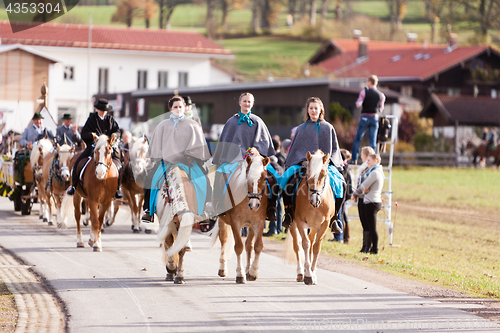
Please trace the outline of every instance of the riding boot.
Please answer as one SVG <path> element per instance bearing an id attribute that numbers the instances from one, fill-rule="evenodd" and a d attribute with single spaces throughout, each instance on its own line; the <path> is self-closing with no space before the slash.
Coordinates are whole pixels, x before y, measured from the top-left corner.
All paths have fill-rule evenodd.
<path id="1" fill-rule="evenodd" d="M 154 215 L 151 215 L 150 212 L 149 208 L 150 198 L 151 189 L 145 188 L 144 191 L 144 197 L 143 210 L 143 214 L 141 218 L 141 221 L 145 223 L 153 223 L 154 221 Z"/>
<path id="2" fill-rule="evenodd" d="M 290 190 L 291 184 L 287 184 L 285 191 L 282 192 L 283 203 L 285 211 L 284 215 L 284 219 L 282 223 L 282 227 L 285 228 L 289 228 L 291 225 L 293 221 L 294 217 L 294 210 L 292 194 L 293 192 Z"/>
<path id="3" fill-rule="evenodd" d="M 277 198 L 273 196 L 268 199 L 267 213 L 266 211 L 267 220 L 271 222 L 276 222 L 277 220 Z"/>
<path id="4" fill-rule="evenodd" d="M 123 195 L 121 189 L 121 185 L 123 174 L 123 168 L 120 162 L 115 160 L 112 161 L 116 163 L 115 164 L 118 170 L 118 185 L 117 190 L 114 197 L 116 199 L 122 199 L 123 197 Z"/>
<path id="5" fill-rule="evenodd" d="M 363 231 L 363 241 L 361 250 L 358 252 L 363 253 L 368 253 L 370 244 L 370 232 L 368 231 Z"/>
<path id="6" fill-rule="evenodd" d="M 70 188 L 68 189 L 66 193 L 69 195 L 74 195 L 76 190 L 76 185 L 78 181 L 78 173 L 76 170 L 76 163 L 72 171 L 72 180 Z"/>

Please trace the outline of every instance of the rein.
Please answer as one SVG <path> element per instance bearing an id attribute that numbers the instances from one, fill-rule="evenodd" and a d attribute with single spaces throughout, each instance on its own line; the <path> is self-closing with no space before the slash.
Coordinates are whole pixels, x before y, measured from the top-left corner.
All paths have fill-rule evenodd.
<path id="1" fill-rule="evenodd" d="M 257 200 L 261 201 L 265 191 L 265 186 L 264 188 L 261 192 L 257 193 L 254 193 L 247 190 L 247 196 L 249 200 L 253 199 L 257 199 Z M 246 173 L 247 172 L 248 174 L 249 166 L 248 165 Z"/>

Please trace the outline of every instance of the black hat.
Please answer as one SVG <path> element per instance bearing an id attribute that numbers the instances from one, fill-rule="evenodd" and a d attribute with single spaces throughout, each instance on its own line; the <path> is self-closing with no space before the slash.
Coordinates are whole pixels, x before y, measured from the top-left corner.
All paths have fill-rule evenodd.
<path id="1" fill-rule="evenodd" d="M 95 108 L 102 111 L 111 111 L 112 109 L 112 108 L 109 104 L 107 99 L 100 98 L 94 105 L 94 109 Z"/>
<path id="2" fill-rule="evenodd" d="M 44 119 L 40 112 L 36 112 L 33 116 L 32 120 L 33 118 L 33 120 L 40 119 Z"/>
<path id="3" fill-rule="evenodd" d="M 190 96 L 183 96 L 183 98 L 185 102 L 186 105 L 191 105 L 193 104 L 191 99 Z"/>
<path id="4" fill-rule="evenodd" d="M 72 119 L 72 115 L 67 113 L 68 114 L 64 114 L 62 119 L 65 120 L 67 119 L 70 120 Z"/>

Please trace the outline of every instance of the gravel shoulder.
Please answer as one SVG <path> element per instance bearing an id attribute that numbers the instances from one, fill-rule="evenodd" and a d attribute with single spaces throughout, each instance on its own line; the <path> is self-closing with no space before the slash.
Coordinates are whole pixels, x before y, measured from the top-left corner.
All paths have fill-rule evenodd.
<path id="1" fill-rule="evenodd" d="M 470 297 L 454 290 L 432 285 L 415 280 L 405 278 L 371 268 L 363 266 L 354 262 L 344 260 L 321 253 L 317 264 L 319 268 L 353 277 L 388 288 L 413 295 L 431 299 L 445 303 L 453 303 L 457 308 L 479 316 L 488 320 L 500 322 L 500 302 L 494 300 Z M 268 239 L 264 237 L 264 248 L 263 252 L 274 256 L 281 257 L 283 252 L 284 244 Z"/>

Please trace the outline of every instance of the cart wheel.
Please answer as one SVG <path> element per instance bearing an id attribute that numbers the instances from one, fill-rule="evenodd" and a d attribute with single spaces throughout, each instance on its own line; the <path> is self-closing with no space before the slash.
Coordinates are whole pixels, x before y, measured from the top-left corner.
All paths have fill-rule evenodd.
<path id="1" fill-rule="evenodd" d="M 16 192 L 13 199 L 14 205 L 14 210 L 17 211 L 21 211 L 21 193 L 16 191 Z"/>
<path id="2" fill-rule="evenodd" d="M 31 215 L 32 203 L 33 205 L 32 200 L 31 198 L 27 198 L 25 199 L 21 199 L 21 214 L 24 215 Z M 31 193 L 30 189 L 27 189 L 22 191 L 22 195 L 28 195 Z"/>

